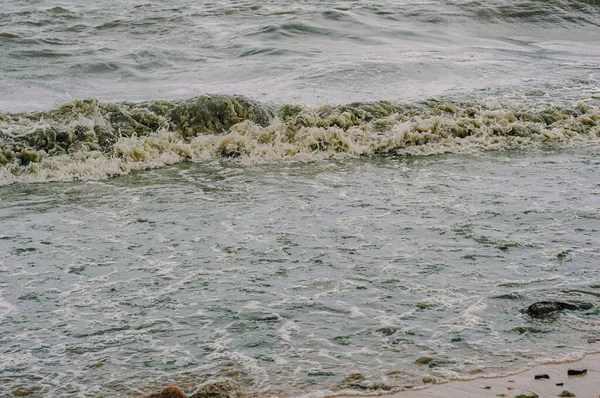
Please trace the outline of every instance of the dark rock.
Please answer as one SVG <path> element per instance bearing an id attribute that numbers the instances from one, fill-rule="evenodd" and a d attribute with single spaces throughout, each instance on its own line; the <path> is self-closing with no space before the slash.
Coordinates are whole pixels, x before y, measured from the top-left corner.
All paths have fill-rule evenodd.
<path id="1" fill-rule="evenodd" d="M 568 370 L 568 375 L 580 375 L 587 374 L 587 369 L 583 368 L 571 368 L 569 369 Z"/>
<path id="2" fill-rule="evenodd" d="M 175 386 L 170 386 L 161 391 L 162 392 L 152 394 L 146 397 L 147 398 L 188 398 L 182 390 Z"/>
<path id="3" fill-rule="evenodd" d="M 414 361 L 415 364 L 429 364 L 433 359 L 433 358 L 425 356 L 423 357 L 421 357 Z"/>
<path id="4" fill-rule="evenodd" d="M 560 382 L 562 383 L 556 383 L 556 386 L 564 386 L 564 383 Z"/>
<path id="5" fill-rule="evenodd" d="M 547 374 L 536 374 L 534 377 L 534 379 L 550 379 L 550 376 Z"/>
<path id="6" fill-rule="evenodd" d="M 371 383 L 366 380 L 365 376 L 359 373 L 355 373 L 345 378 L 343 382 L 339 386 L 340 388 L 345 389 L 350 389 L 368 391 L 374 391 L 378 390 L 387 391 L 391 391 L 395 387 L 380 383 Z"/>
<path id="7" fill-rule="evenodd" d="M 428 367 L 430 368 L 434 368 L 442 365 L 446 365 L 454 362 L 450 360 L 437 358 L 438 359 L 433 359 L 432 361 L 428 362 Z"/>
<path id="8" fill-rule="evenodd" d="M 354 373 L 356 374 L 352 374 L 345 379 L 344 381 L 347 383 L 353 383 L 364 380 L 365 378 L 362 374 L 358 373 Z"/>
<path id="9" fill-rule="evenodd" d="M 385 327 L 377 330 L 377 332 L 382 334 L 385 336 L 390 336 L 397 332 L 398 330 L 397 328 L 389 327 Z"/>
<path id="10" fill-rule="evenodd" d="M 570 303 L 558 301 L 541 301 L 533 304 L 523 311 L 532 317 L 537 318 L 544 318 L 553 316 L 563 311 L 568 310 L 584 310 L 592 308 L 594 306 L 592 304 L 583 302 L 574 302 Z"/>
<path id="11" fill-rule="evenodd" d="M 386 391 L 390 391 L 395 387 L 380 383 L 376 383 L 372 384 L 351 384 L 346 387 L 347 388 L 351 388 L 356 390 L 373 391 L 379 390 Z"/>

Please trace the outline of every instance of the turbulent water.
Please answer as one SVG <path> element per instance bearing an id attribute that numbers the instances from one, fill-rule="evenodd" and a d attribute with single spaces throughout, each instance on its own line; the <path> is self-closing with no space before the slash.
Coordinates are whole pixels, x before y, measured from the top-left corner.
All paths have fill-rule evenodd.
<path id="1" fill-rule="evenodd" d="M 422 386 L 427 375 L 439 380 L 505 373 L 546 361 L 562 361 L 600 350 L 600 176 L 600 4 L 597 0 L 501 1 L 200 1 L 101 2 L 95 5 L 71 1 L 16 0 L 0 7 L 0 396 L 64 397 L 139 396 L 175 383 L 189 393 L 219 388 L 230 396 L 322 396 L 346 391 L 377 392 Z M 585 310 L 567 312 L 546 320 L 534 319 L 521 311 L 533 302 L 550 299 L 586 303 Z"/>

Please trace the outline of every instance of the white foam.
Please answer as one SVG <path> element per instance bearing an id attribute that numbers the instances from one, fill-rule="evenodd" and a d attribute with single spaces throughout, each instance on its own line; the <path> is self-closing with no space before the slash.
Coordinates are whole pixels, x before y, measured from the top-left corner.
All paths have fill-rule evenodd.
<path id="1" fill-rule="evenodd" d="M 0 319 L 2 319 L 11 314 L 17 311 L 17 307 L 7 301 L 3 298 L 3 291 L 0 291 Z"/>
<path id="2" fill-rule="evenodd" d="M 362 313 L 358 307 L 351 307 L 350 310 L 350 318 L 352 318 L 352 319 L 365 317 L 365 315 L 363 312 Z"/>
<path id="3" fill-rule="evenodd" d="M 290 342 L 292 333 L 293 332 L 298 330 L 298 328 L 294 321 L 286 321 L 278 330 L 279 335 L 281 340 L 285 342 Z"/>

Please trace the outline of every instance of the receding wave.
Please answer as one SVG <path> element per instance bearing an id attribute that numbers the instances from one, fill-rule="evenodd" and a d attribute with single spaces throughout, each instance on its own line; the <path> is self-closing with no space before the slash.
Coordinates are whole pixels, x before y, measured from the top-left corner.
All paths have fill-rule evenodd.
<path id="1" fill-rule="evenodd" d="M 600 108 L 595 104 L 580 102 L 568 106 L 562 105 L 487 102 L 482 100 L 472 101 L 431 100 L 411 103 L 397 103 L 385 101 L 357 103 L 339 106 L 308 107 L 288 104 L 278 107 L 257 102 L 240 96 L 202 95 L 188 100 L 129 103 L 102 102 L 94 99 L 76 100 L 49 111 L 25 113 L 0 113 L 0 186 L 12 183 L 100 179 L 137 170 L 153 168 L 185 161 L 204 161 L 222 158 L 251 163 L 305 161 L 391 154 L 411 154 L 466 153 L 478 151 L 543 146 L 559 147 L 600 143 Z"/>

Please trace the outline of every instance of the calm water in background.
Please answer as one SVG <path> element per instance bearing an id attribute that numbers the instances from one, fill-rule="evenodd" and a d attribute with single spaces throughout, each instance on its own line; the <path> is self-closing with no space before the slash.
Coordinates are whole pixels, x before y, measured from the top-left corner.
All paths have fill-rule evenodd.
<path id="1" fill-rule="evenodd" d="M 398 388 L 420 384 L 427 374 L 441 379 L 503 373 L 548 360 L 574 359 L 600 349 L 600 316 L 596 297 L 570 290 L 600 291 L 600 147 L 597 141 L 578 140 L 577 145 L 523 146 L 504 151 L 459 153 L 428 156 L 389 153 L 360 158 L 314 156 L 309 163 L 274 162 L 266 155 L 233 160 L 210 157 L 97 181 L 28 183 L 0 185 L 0 394 L 57 397 L 137 396 L 176 383 L 189 393 L 208 381 L 229 379 L 251 396 L 319 396 L 339 389 L 350 374 L 362 373 L 365 387 L 379 383 Z M 310 106 L 372 100 L 421 100 L 429 98 L 559 106 L 581 103 L 598 108 L 600 96 L 600 4 L 596 1 L 410 1 L 273 1 L 255 2 L 111 2 L 88 6 L 69 1 L 15 1 L 0 3 L 0 110 L 7 112 L 45 110 L 74 97 L 109 101 L 188 98 L 203 93 L 239 94 L 277 106 L 286 103 Z M 519 311 L 543 299 L 582 300 L 596 305 L 590 310 L 563 314 L 551 323 L 532 320 Z M 422 355 L 434 358 L 430 366 L 413 363 Z"/>

